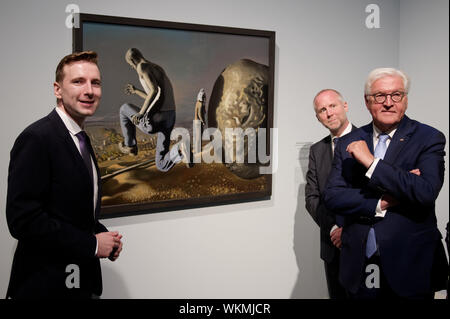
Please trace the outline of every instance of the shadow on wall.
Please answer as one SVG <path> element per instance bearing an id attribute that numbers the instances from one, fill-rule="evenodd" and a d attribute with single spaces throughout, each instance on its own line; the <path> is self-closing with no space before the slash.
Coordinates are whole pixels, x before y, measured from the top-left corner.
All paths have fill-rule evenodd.
<path id="1" fill-rule="evenodd" d="M 320 258 L 320 232 L 319 228 L 315 223 L 305 208 L 305 195 L 306 175 L 308 167 L 309 151 L 311 143 L 300 143 L 297 145 L 299 166 L 295 168 L 296 184 L 298 184 L 297 206 L 295 215 L 294 230 L 294 241 L 293 246 L 299 271 L 297 279 L 291 295 L 291 299 L 299 299 L 303 298 L 314 299 L 325 299 L 329 298 L 326 283 L 324 266 L 323 262 Z"/>

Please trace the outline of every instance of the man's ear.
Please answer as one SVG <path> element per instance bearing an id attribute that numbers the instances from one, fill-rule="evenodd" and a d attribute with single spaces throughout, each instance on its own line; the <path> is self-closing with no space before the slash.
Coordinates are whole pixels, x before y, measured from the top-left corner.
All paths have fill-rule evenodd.
<path id="1" fill-rule="evenodd" d="M 53 84 L 54 88 L 54 95 L 58 98 L 56 99 L 61 99 L 61 87 L 60 83 L 59 83 L 55 81 Z"/>
<path id="2" fill-rule="evenodd" d="M 369 109 L 369 100 L 367 95 L 364 95 L 365 104 L 367 109 Z"/>

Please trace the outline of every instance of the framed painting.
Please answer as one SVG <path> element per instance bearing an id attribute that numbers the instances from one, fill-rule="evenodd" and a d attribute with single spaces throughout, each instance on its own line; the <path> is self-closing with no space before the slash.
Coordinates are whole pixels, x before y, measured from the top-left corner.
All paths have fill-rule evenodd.
<path id="1" fill-rule="evenodd" d="M 101 218 L 113 217 L 269 199 L 272 192 L 271 155 L 273 116 L 275 32 L 268 31 L 106 16 L 80 13 L 78 28 L 73 28 L 73 51 L 93 50 L 98 53 L 98 62 L 102 77 L 102 99 L 96 114 L 86 120 L 85 129 L 90 137 L 98 162 L 102 183 Z"/>

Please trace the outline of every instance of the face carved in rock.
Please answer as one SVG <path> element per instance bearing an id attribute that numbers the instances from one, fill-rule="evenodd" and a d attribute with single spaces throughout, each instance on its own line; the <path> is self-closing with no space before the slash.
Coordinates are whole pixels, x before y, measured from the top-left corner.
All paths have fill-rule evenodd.
<path id="1" fill-rule="evenodd" d="M 268 71 L 268 67 L 250 60 L 244 59 L 236 62 L 228 66 L 221 74 L 217 80 L 212 92 L 208 109 L 208 123 L 209 127 L 216 127 L 220 130 L 223 140 L 224 151 L 231 155 L 231 163 L 226 163 L 226 166 L 235 174 L 240 177 L 249 179 L 259 177 L 259 168 L 260 164 L 249 161 L 248 154 L 249 147 L 257 152 L 257 132 L 259 128 L 266 127 L 267 105 Z M 244 143 L 235 143 L 237 137 L 226 133 L 226 128 L 230 128 L 234 129 L 239 128 L 243 130 L 244 134 Z M 244 155 L 244 163 L 240 163 L 235 156 L 241 151 Z M 245 135 L 246 129 L 253 129 L 248 131 L 256 133 L 255 135 Z"/>

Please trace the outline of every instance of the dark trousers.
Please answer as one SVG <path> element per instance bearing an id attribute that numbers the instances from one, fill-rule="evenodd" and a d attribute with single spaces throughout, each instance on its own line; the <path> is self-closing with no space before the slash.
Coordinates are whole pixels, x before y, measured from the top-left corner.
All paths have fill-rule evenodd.
<path id="1" fill-rule="evenodd" d="M 336 254 L 332 261 L 328 263 L 328 262 L 324 261 L 327 284 L 330 299 L 347 299 L 348 295 L 344 287 L 340 283 L 338 278 L 339 276 L 339 254 Z"/>
<path id="2" fill-rule="evenodd" d="M 374 272 L 370 273 L 366 273 L 359 289 L 356 294 L 349 294 L 351 299 L 434 299 L 434 293 L 432 293 L 414 296 L 408 298 L 402 297 L 398 295 L 393 291 L 385 277 L 381 264 L 379 255 L 375 253 L 375 255 L 368 259 L 366 257 L 365 268 L 369 265 L 376 265 L 379 270 L 379 283 L 378 287 L 373 287 L 370 283 L 367 286 L 366 280 L 368 276 L 373 276 Z M 371 278 L 368 279 L 371 283 L 375 282 L 370 280 Z"/>

